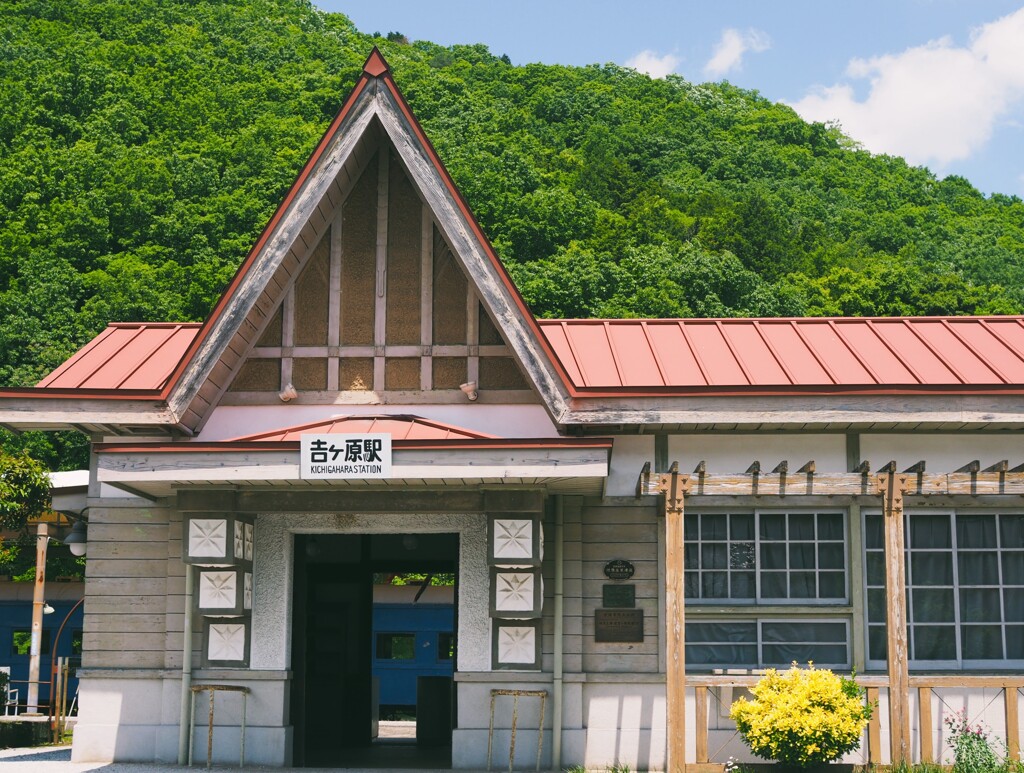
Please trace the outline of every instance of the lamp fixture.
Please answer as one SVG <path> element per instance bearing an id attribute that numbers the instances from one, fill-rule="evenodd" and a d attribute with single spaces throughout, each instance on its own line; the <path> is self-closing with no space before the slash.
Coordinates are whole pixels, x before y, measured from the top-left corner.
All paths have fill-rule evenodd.
<path id="1" fill-rule="evenodd" d="M 87 546 L 87 525 L 85 521 L 81 520 L 76 520 L 72 526 L 70 533 L 65 537 L 64 543 L 69 546 L 71 553 L 76 556 L 82 556 L 86 554 Z"/>
<path id="2" fill-rule="evenodd" d="M 55 611 L 54 607 L 53 607 L 44 601 L 44 605 L 41 612 L 45 615 L 53 614 Z"/>
<path id="3" fill-rule="evenodd" d="M 460 385 L 460 389 L 467 397 L 471 401 L 476 401 L 478 398 L 478 391 L 477 382 L 473 381 L 468 382 Z"/>

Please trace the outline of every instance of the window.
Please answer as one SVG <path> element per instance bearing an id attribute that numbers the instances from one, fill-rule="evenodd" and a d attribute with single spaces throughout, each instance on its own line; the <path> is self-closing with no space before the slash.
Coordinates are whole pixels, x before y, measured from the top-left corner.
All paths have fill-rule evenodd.
<path id="1" fill-rule="evenodd" d="M 999 513 L 970 511 L 944 512 L 907 513 L 905 525 L 909 660 L 925 667 L 992 667 L 995 660 L 1006 666 L 1024 664 L 1024 513 Z M 865 514 L 865 573 L 867 588 L 868 662 L 875 668 L 884 664 L 887 654 L 883 515 Z"/>
<path id="2" fill-rule="evenodd" d="M 378 633 L 376 637 L 375 653 L 377 659 L 394 660 L 415 660 L 415 633 Z"/>
<path id="3" fill-rule="evenodd" d="M 742 604 L 766 603 L 787 604 L 843 603 L 847 598 L 846 569 L 845 516 L 843 512 L 786 512 L 757 511 L 745 513 L 687 513 L 684 518 L 685 597 L 694 602 Z"/>
<path id="4" fill-rule="evenodd" d="M 454 635 L 450 632 L 440 632 L 438 635 L 438 642 L 437 659 L 440 661 L 449 661 L 453 659 L 454 655 Z"/>
<path id="5" fill-rule="evenodd" d="M 686 643 L 685 654 L 687 667 L 699 668 L 760 667 L 786 667 L 793 662 L 804 663 L 811 661 L 822 666 L 844 668 L 849 666 L 848 625 L 845 620 L 787 620 L 773 619 L 731 620 L 688 621 L 685 626 Z"/>
<path id="6" fill-rule="evenodd" d="M 13 630 L 11 654 L 14 656 L 29 656 L 31 644 L 31 629 Z M 44 628 L 42 631 L 40 652 L 41 656 L 50 654 L 50 630 Z"/>

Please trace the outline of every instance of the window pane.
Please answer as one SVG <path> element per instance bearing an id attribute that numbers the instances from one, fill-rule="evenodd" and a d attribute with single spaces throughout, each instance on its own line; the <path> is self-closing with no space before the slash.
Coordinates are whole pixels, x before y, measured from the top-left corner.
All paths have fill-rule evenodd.
<path id="1" fill-rule="evenodd" d="M 1017 547 L 1024 546 L 1024 514 L 1004 514 L 999 517 L 1000 522 L 1001 540 L 1002 547 Z"/>
<path id="2" fill-rule="evenodd" d="M 808 641 L 818 643 L 832 643 L 845 642 L 847 633 L 846 624 L 839 622 L 775 621 L 764 621 L 762 625 L 762 636 L 764 641 L 774 643 L 792 641 Z"/>
<path id="3" fill-rule="evenodd" d="M 735 622 L 719 621 L 695 623 L 686 622 L 685 627 L 685 635 L 687 644 L 693 643 L 706 642 L 720 643 L 725 642 L 756 643 L 756 623 L 752 621 Z"/>
<path id="4" fill-rule="evenodd" d="M 867 591 L 868 611 L 868 620 L 874 622 L 884 622 L 886 619 L 886 595 L 884 589 L 870 589 Z"/>
<path id="5" fill-rule="evenodd" d="M 787 588 L 786 576 L 785 572 L 762 572 L 761 577 L 761 598 L 784 598 L 788 597 Z"/>
<path id="6" fill-rule="evenodd" d="M 1004 551 L 1002 555 L 1003 575 L 1003 583 L 1006 585 L 1024 585 L 1024 551 Z M 1015 544 L 1024 544 L 1024 543 L 1012 543 Z"/>
<path id="7" fill-rule="evenodd" d="M 685 651 L 685 657 L 686 665 L 691 667 L 703 665 L 712 666 L 740 666 L 751 667 L 757 665 L 757 645 L 724 645 L 720 644 L 710 645 L 695 645 L 688 642 Z"/>
<path id="8" fill-rule="evenodd" d="M 690 568 L 696 569 L 700 567 L 700 547 L 699 543 L 691 543 L 687 544 L 684 544 L 684 565 Z"/>
<path id="9" fill-rule="evenodd" d="M 701 547 L 701 569 L 725 569 L 727 566 L 727 544 L 705 543 Z"/>
<path id="10" fill-rule="evenodd" d="M 697 514 L 686 514 L 684 517 L 684 541 L 695 541 L 699 539 L 699 520 L 700 516 Z"/>
<path id="11" fill-rule="evenodd" d="M 818 527 L 818 540 L 840 541 L 844 540 L 843 517 L 842 513 L 822 513 L 817 515 Z"/>
<path id="12" fill-rule="evenodd" d="M 833 645 L 827 646 L 793 643 L 795 644 L 780 644 L 764 645 L 762 649 L 765 665 L 780 666 L 787 666 L 794 662 L 802 665 L 812 661 L 817 664 L 826 665 L 845 665 L 848 661 L 847 649 L 845 645 Z"/>
<path id="13" fill-rule="evenodd" d="M 879 586 L 884 585 L 885 577 L 885 565 L 884 554 L 879 552 L 869 552 L 866 556 L 866 578 L 868 586 Z"/>
<path id="14" fill-rule="evenodd" d="M 1024 660 L 1024 626 L 1006 626 L 1006 642 L 1007 650 L 1006 655 L 1008 659 Z"/>
<path id="15" fill-rule="evenodd" d="M 813 541 L 815 538 L 814 522 L 815 518 L 813 514 L 790 514 L 789 519 L 789 540 Z"/>
<path id="16" fill-rule="evenodd" d="M 11 654 L 27 656 L 31 654 L 31 629 L 13 630 Z M 41 631 L 40 650 L 41 655 L 50 655 L 50 629 L 44 629 Z"/>
<path id="17" fill-rule="evenodd" d="M 705 513 L 701 515 L 701 539 L 723 541 L 727 540 L 727 516 L 723 514 L 709 514 Z"/>
<path id="18" fill-rule="evenodd" d="M 948 514 L 915 514 L 910 517 L 910 546 L 915 549 L 921 549 L 952 548 L 950 534 L 950 519 Z"/>
<path id="19" fill-rule="evenodd" d="M 755 566 L 755 549 L 753 543 L 732 543 L 730 546 L 730 568 L 737 569 L 753 569 Z"/>
<path id="20" fill-rule="evenodd" d="M 753 572 L 732 572 L 730 579 L 731 597 L 737 599 L 754 598 L 755 594 L 755 577 Z"/>
<path id="21" fill-rule="evenodd" d="M 728 598 L 728 574 L 725 572 L 704 572 L 701 576 L 703 598 Z"/>
<path id="22" fill-rule="evenodd" d="M 842 599 L 846 597 L 845 580 L 845 575 L 841 572 L 821 572 L 818 577 L 819 589 L 819 597 L 825 599 Z"/>
<path id="23" fill-rule="evenodd" d="M 786 544 L 762 544 L 761 549 L 761 569 L 784 569 L 787 567 L 786 554 Z"/>
<path id="24" fill-rule="evenodd" d="M 967 622 L 1001 622 L 1000 591 L 994 589 L 961 589 L 960 594 L 960 606 L 961 620 Z"/>
<path id="25" fill-rule="evenodd" d="M 912 658 L 920 660 L 956 660 L 955 626 L 915 626 L 913 628 L 913 651 Z"/>
<path id="26" fill-rule="evenodd" d="M 815 569 L 815 546 L 812 544 L 790 544 L 789 549 L 790 568 L 795 569 Z"/>
<path id="27" fill-rule="evenodd" d="M 887 657 L 887 638 L 885 626 L 869 626 L 868 633 L 869 644 L 868 648 L 869 652 L 868 659 L 879 661 L 885 661 Z"/>
<path id="28" fill-rule="evenodd" d="M 962 657 L 966 660 L 980 660 L 999 659 L 1003 658 L 1001 626 L 986 626 L 970 625 L 962 627 L 961 636 Z"/>
<path id="29" fill-rule="evenodd" d="M 775 540 L 786 540 L 785 514 L 766 513 L 760 515 L 760 530 L 762 539 Z"/>
<path id="30" fill-rule="evenodd" d="M 957 534 L 958 548 L 997 548 L 995 515 L 967 515 L 957 514 Z"/>
<path id="31" fill-rule="evenodd" d="M 951 552 L 913 552 L 911 558 L 912 582 L 914 586 L 948 586 L 953 585 Z"/>
<path id="32" fill-rule="evenodd" d="M 812 572 L 794 572 L 790 574 L 790 598 L 816 598 L 816 589 L 815 574 Z"/>
<path id="33" fill-rule="evenodd" d="M 961 585 L 998 585 L 999 581 L 998 572 L 999 566 L 991 552 L 958 551 L 958 580 Z"/>
<path id="34" fill-rule="evenodd" d="M 754 528 L 754 516 L 752 512 L 748 514 L 734 514 L 729 516 L 731 532 L 730 539 L 738 541 L 750 541 L 754 540 L 755 531 Z"/>
<path id="35" fill-rule="evenodd" d="M 1024 622 L 1024 589 L 1016 588 L 1005 588 L 1003 591 L 1003 596 L 1006 620 L 1010 622 Z"/>
<path id="36" fill-rule="evenodd" d="M 880 550 L 884 548 L 882 522 L 882 516 L 878 514 L 865 515 L 865 532 L 864 536 L 866 549 L 871 550 Z"/>
<path id="37" fill-rule="evenodd" d="M 914 622 L 955 622 L 953 589 L 922 589 L 916 588 L 911 591 L 913 608 L 912 615 Z"/>
<path id="38" fill-rule="evenodd" d="M 454 655 L 454 637 L 452 633 L 448 632 L 443 632 L 438 634 L 438 646 L 437 659 L 445 661 L 452 660 Z"/>
<path id="39" fill-rule="evenodd" d="M 845 552 L 843 544 L 819 544 L 818 549 L 818 567 L 822 569 L 843 569 L 845 566 Z"/>
<path id="40" fill-rule="evenodd" d="M 686 598 L 699 598 L 699 576 L 697 572 L 687 571 L 689 572 L 684 572 L 684 592 Z"/>
<path id="41" fill-rule="evenodd" d="M 410 660 L 415 659 L 415 635 L 410 633 L 378 633 L 376 639 L 376 657 L 380 659 L 401 660 Z"/>

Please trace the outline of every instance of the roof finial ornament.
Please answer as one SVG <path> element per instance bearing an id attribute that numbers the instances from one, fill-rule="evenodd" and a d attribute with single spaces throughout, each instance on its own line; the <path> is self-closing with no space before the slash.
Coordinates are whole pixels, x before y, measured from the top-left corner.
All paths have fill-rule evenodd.
<path id="1" fill-rule="evenodd" d="M 377 77 L 389 71 L 390 67 L 378 48 L 374 46 L 364 65 L 363 70 L 365 73 L 373 77 Z"/>

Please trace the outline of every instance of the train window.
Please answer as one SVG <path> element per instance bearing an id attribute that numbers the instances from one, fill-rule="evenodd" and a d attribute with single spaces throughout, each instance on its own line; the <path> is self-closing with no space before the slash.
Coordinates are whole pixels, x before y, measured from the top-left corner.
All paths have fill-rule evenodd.
<path id="1" fill-rule="evenodd" d="M 24 655 L 30 655 L 31 637 L 31 631 L 28 629 L 19 629 L 13 631 L 12 640 L 11 654 L 15 656 Z M 50 652 L 50 632 L 47 628 L 42 631 L 40 655 L 48 655 Z"/>
<path id="2" fill-rule="evenodd" d="M 442 661 L 452 660 L 454 653 L 454 635 L 450 632 L 442 632 L 438 634 L 438 644 L 437 659 Z"/>
<path id="3" fill-rule="evenodd" d="M 375 647 L 377 659 L 392 660 L 415 660 L 415 633 L 377 633 L 376 638 L 376 643 Z"/>

